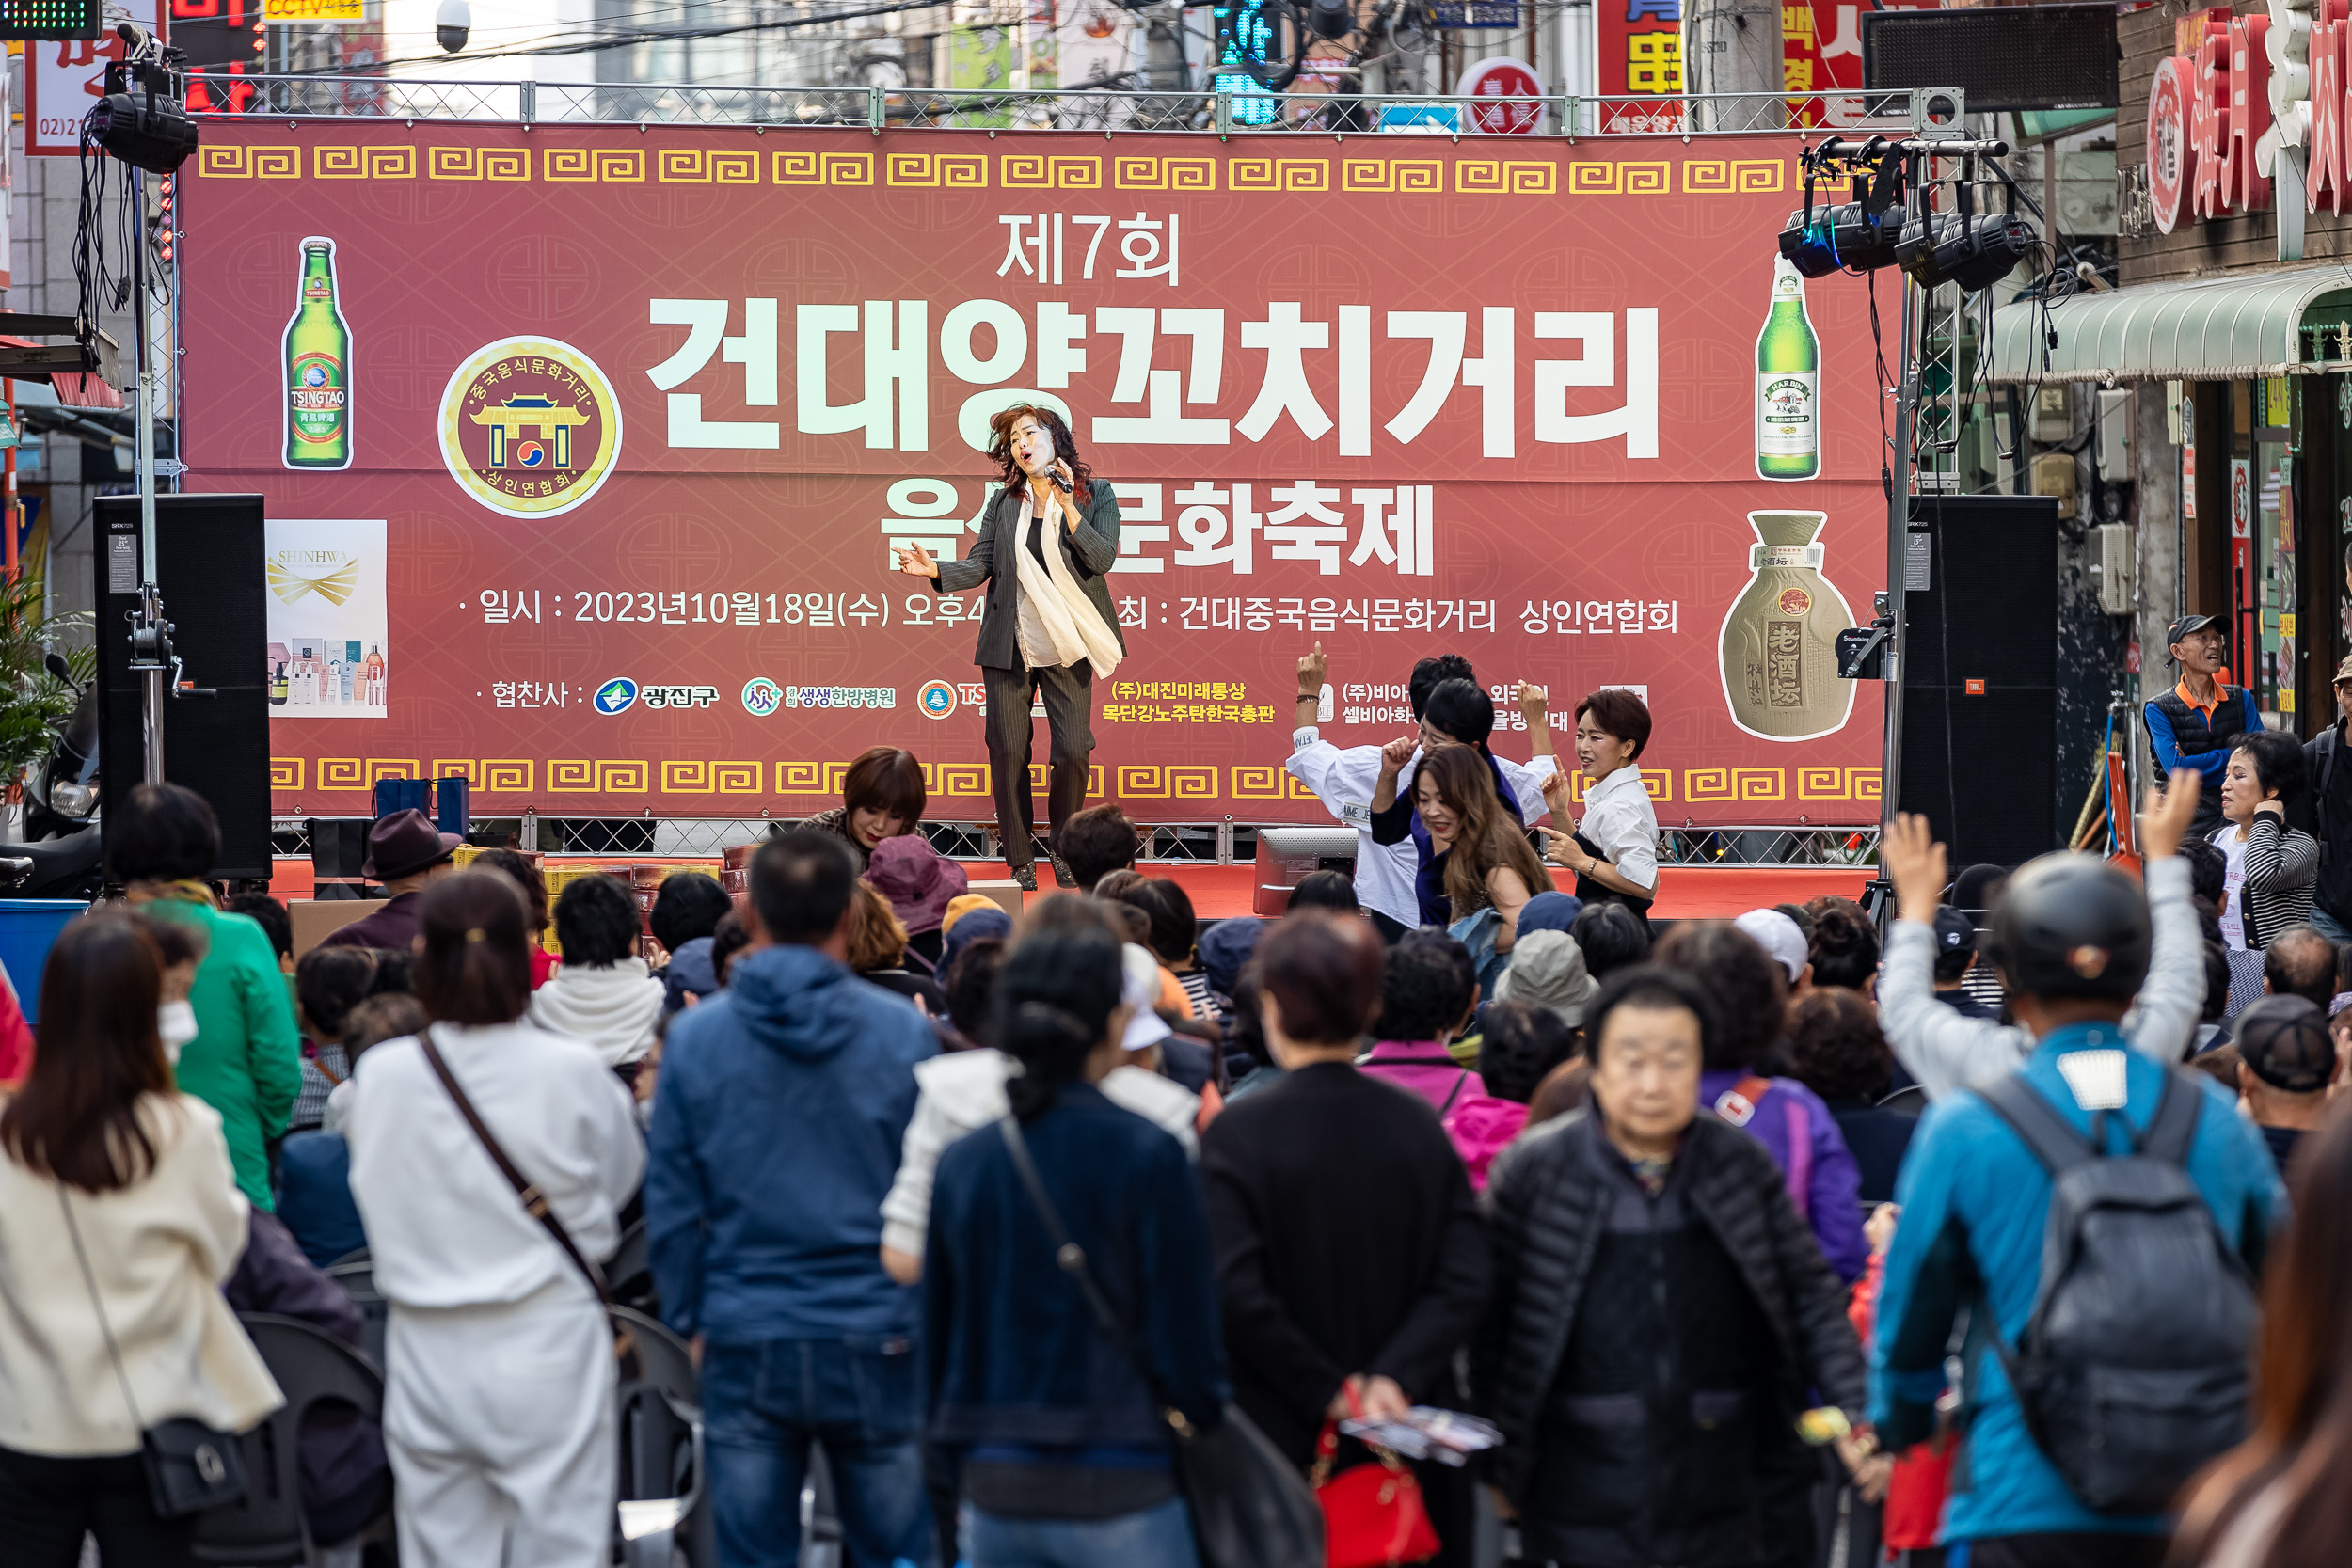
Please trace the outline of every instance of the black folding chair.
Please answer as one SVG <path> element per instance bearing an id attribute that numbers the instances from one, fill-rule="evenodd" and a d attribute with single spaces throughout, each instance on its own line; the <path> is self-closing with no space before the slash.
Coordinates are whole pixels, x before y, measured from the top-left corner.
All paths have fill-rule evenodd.
<path id="1" fill-rule="evenodd" d="M 616 1304 L 630 1307 L 651 1318 L 659 1318 L 659 1305 L 650 1270 L 649 1243 L 644 1220 L 637 1221 L 623 1233 L 613 1256 L 601 1265 L 611 1299 Z"/>
<path id="2" fill-rule="evenodd" d="M 387 1368 L 386 1348 L 389 1320 L 389 1303 L 373 1287 L 372 1261 L 340 1261 L 324 1270 L 359 1307 L 362 1314 L 362 1348 L 379 1373 Z"/>
<path id="3" fill-rule="evenodd" d="M 637 1375 L 624 1378 L 616 1397 L 621 1447 L 618 1522 L 621 1560 L 629 1568 L 673 1568 L 681 1557 L 694 1568 L 717 1568 L 715 1521 L 708 1504 L 698 1374 L 686 1343 L 656 1320 L 631 1307 L 615 1306 L 613 1318 L 628 1328 L 636 1346 Z"/>
<path id="4" fill-rule="evenodd" d="M 251 1568 L 316 1563 L 319 1559 L 303 1513 L 299 1489 L 298 1435 L 304 1415 L 322 1400 L 346 1402 L 366 1418 L 381 1420 L 384 1389 L 381 1374 L 346 1344 L 310 1323 L 276 1315 L 241 1315 L 241 1323 L 284 1395 L 285 1404 L 239 1439 L 249 1484 L 242 1501 L 201 1515 L 193 1552 L 199 1562 Z M 389 1508 L 359 1533 L 362 1540 L 388 1535 L 391 1515 Z"/>

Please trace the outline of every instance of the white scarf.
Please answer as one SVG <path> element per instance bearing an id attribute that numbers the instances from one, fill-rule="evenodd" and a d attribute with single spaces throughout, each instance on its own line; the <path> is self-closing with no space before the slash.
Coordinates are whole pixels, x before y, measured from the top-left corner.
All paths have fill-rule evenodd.
<path id="1" fill-rule="evenodd" d="M 1115 633 L 1104 624 L 1101 612 L 1073 578 L 1059 546 L 1059 529 L 1049 524 L 1043 540 L 1045 559 L 1041 563 L 1026 544 L 1034 497 L 1025 483 L 1013 540 L 1019 592 L 1025 601 L 1033 606 L 1061 665 L 1089 661 L 1098 678 L 1108 678 L 1124 657 Z"/>

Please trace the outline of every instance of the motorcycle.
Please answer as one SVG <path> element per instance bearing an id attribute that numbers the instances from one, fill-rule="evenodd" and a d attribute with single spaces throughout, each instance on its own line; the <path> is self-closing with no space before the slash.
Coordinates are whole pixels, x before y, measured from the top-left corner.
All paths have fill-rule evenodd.
<path id="1" fill-rule="evenodd" d="M 24 843 L 0 843 L 0 893 L 19 898 L 95 898 L 103 881 L 101 832 L 98 824 L 100 784 L 100 726 L 96 685 L 74 683 L 64 659 L 53 651 L 44 661 L 49 673 L 78 691 L 77 705 L 59 730 L 49 756 L 27 780 Z"/>

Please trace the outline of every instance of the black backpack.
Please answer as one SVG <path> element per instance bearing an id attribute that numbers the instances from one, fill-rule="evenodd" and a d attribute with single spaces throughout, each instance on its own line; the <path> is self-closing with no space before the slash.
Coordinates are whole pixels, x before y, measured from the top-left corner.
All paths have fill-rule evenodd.
<path id="1" fill-rule="evenodd" d="M 2000 1354 L 2030 1435 L 2084 1506 L 2103 1514 L 2161 1513 L 2200 1466 L 2243 1439 L 2259 1307 L 2244 1263 L 2227 1244 L 2185 1166 L 2201 1111 L 2201 1093 L 2181 1071 L 2169 1070 L 2156 1112 L 2131 1155 L 2105 1155 L 2106 1111 L 2094 1112 L 2089 1141 L 2020 1075 L 1977 1091 L 2024 1142 L 2053 1180 L 2034 1311 L 2011 1352 L 1987 1316 L 1986 1332 Z"/>

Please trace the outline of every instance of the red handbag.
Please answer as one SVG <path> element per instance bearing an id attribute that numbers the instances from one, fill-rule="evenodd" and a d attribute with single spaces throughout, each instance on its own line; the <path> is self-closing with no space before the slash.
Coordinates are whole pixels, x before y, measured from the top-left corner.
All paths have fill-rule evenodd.
<path id="1" fill-rule="evenodd" d="M 1416 1476 L 1391 1450 L 1371 1445 L 1376 1463 L 1359 1465 L 1333 1475 L 1338 1441 L 1336 1422 L 1327 1419 L 1318 1437 L 1317 1459 L 1310 1478 L 1326 1521 L 1326 1568 L 1389 1568 L 1425 1561 L 1439 1551 L 1441 1543 L 1430 1520 Z M 1351 1388 L 1350 1407 L 1361 1414 Z"/>

